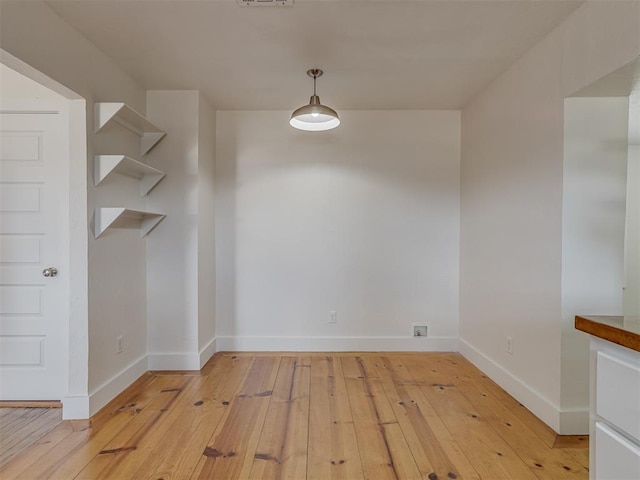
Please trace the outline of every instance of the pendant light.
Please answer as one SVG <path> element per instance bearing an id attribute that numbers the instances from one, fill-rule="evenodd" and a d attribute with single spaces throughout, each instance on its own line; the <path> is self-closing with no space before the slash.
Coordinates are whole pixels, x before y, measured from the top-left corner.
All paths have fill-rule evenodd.
<path id="1" fill-rule="evenodd" d="M 314 84 L 314 89 L 313 96 L 311 96 L 309 104 L 299 108 L 292 113 L 290 121 L 290 125 L 298 129 L 308 131 L 322 131 L 332 129 L 340 125 L 340 121 L 335 110 L 320 103 L 320 98 L 316 94 L 316 79 L 323 75 L 323 71 L 319 69 L 311 69 L 307 71 L 307 75 L 313 78 Z"/>

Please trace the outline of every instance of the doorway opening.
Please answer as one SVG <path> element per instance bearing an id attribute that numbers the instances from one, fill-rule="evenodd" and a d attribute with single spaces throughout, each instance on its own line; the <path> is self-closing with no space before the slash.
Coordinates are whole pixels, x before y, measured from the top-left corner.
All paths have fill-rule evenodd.
<path id="1" fill-rule="evenodd" d="M 0 207 L 0 291 L 3 306 L 0 310 L 0 394 L 3 400 L 58 400 L 62 402 L 64 419 L 88 418 L 88 282 L 86 102 L 82 97 L 0 48 L 0 128 L 3 132 L 0 166 L 0 183 L 2 203 Z M 43 381 L 50 372 L 53 377 Z"/>

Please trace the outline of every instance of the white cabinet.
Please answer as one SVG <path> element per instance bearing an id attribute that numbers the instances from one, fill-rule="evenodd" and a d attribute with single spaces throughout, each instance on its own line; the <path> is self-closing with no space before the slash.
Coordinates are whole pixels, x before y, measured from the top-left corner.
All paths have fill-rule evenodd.
<path id="1" fill-rule="evenodd" d="M 590 479 L 595 480 L 640 480 L 640 353 L 604 340 L 591 337 L 591 372 L 592 392 L 590 413 L 591 419 L 591 458 Z"/>
<path id="2" fill-rule="evenodd" d="M 601 422 L 596 422 L 595 429 L 595 442 L 597 446 L 595 461 L 595 478 L 598 480 L 638 480 L 640 477 L 640 446 L 621 435 L 605 423 Z"/>
<path id="3" fill-rule="evenodd" d="M 596 405 L 596 414 L 610 424 L 615 426 L 627 435 L 636 439 L 640 439 L 640 366 L 634 364 L 613 354 L 597 351 Z"/>

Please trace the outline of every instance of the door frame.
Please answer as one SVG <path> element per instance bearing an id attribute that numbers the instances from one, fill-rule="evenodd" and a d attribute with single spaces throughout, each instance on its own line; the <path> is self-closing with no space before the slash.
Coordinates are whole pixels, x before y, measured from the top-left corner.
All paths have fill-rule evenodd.
<path id="1" fill-rule="evenodd" d="M 69 251 L 69 317 L 60 321 L 65 340 L 63 347 L 64 362 L 65 366 L 63 376 L 67 385 L 63 388 L 64 395 L 62 399 L 63 411 L 63 419 L 78 419 L 89 418 L 89 400 L 88 389 L 89 367 L 88 336 L 88 230 L 87 181 L 87 120 L 86 99 L 11 54 L 0 48 L 0 63 L 16 71 L 67 99 L 69 116 L 69 189 L 68 193 L 69 217 L 68 245 Z"/>

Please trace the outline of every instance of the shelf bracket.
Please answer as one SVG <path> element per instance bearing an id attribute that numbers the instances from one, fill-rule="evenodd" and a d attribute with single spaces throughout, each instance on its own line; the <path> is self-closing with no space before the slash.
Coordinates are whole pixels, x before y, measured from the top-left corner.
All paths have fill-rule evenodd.
<path id="1" fill-rule="evenodd" d="M 117 173 L 131 177 L 136 178 L 140 180 L 140 193 L 142 197 L 150 192 L 167 174 L 146 164 L 132 158 L 122 155 L 96 155 L 94 158 L 94 186 L 98 186 L 101 183 L 113 173 Z"/>
<path id="2" fill-rule="evenodd" d="M 141 155 L 148 153 L 166 134 L 150 122 L 143 116 L 125 104 L 120 102 L 100 102 L 94 104 L 94 127 L 96 134 L 112 121 L 117 123 L 130 130 L 141 137 Z"/>
<path id="3" fill-rule="evenodd" d="M 144 211 L 132 210 L 121 207 L 99 207 L 94 210 L 94 223 L 93 221 L 94 236 L 97 240 L 108 228 L 140 228 L 141 237 L 148 235 L 167 215 Z"/>

